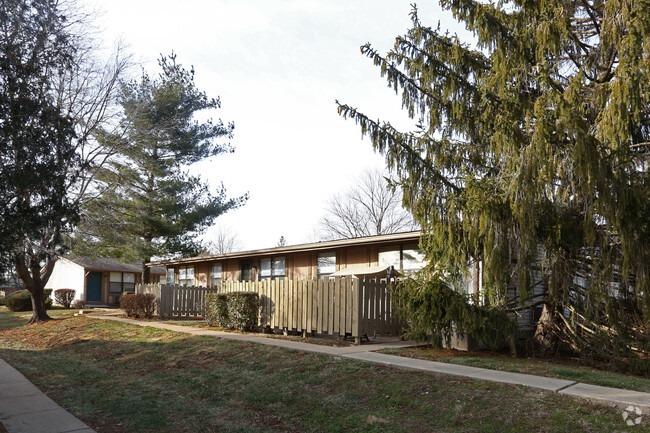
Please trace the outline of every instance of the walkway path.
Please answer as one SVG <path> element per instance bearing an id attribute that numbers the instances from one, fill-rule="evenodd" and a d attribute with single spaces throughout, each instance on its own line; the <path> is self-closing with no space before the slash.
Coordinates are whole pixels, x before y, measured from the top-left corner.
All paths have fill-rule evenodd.
<path id="1" fill-rule="evenodd" d="M 344 347 L 335 347 L 266 337 L 261 335 L 233 333 L 159 322 L 145 322 L 107 315 L 89 316 L 96 319 L 118 321 L 141 326 L 147 326 L 195 335 L 207 335 L 226 339 L 252 342 L 301 351 L 325 354 L 364 361 L 386 366 L 461 376 L 484 380 L 520 385 L 588 399 L 618 406 L 623 409 L 633 406 L 650 416 L 650 393 L 646 393 L 584 384 L 565 380 L 458 365 L 395 356 L 375 352 L 385 348 L 409 347 L 413 344 L 408 342 L 384 342 Z M 47 397 L 14 368 L 0 358 L 0 433 L 93 433 L 92 429 Z"/>
<path id="2" fill-rule="evenodd" d="M 377 353 L 381 349 L 413 346 L 410 342 L 391 342 L 364 344 L 358 346 L 336 347 L 266 337 L 258 334 L 241 334 L 159 322 L 146 322 L 108 315 L 106 316 L 88 316 L 99 319 L 120 321 L 141 326 L 147 326 L 195 335 L 209 335 L 230 340 L 247 341 L 301 351 L 326 354 L 370 362 L 375 364 L 400 368 L 448 374 L 517 385 L 545 390 L 615 405 L 623 409 L 633 405 L 642 410 L 646 415 L 650 415 L 650 393 L 641 392 L 584 384 L 573 381 L 517 373 L 498 371 L 481 368 L 416 359 Z"/>
<path id="3" fill-rule="evenodd" d="M 0 358 L 0 433 L 93 433 L 94 431 L 77 418 L 58 405 L 44 394 L 15 369 Z"/>

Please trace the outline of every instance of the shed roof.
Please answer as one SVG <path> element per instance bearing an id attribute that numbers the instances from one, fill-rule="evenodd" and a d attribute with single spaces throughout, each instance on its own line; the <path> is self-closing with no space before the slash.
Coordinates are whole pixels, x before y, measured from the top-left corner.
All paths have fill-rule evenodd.
<path id="1" fill-rule="evenodd" d="M 86 269 L 120 272 L 125 272 L 142 273 L 142 262 L 122 263 L 116 258 L 109 258 L 105 257 L 91 258 L 79 256 L 68 256 L 63 258 L 74 263 Z M 152 274 L 164 275 L 166 272 L 164 267 L 152 266 L 150 268 Z"/>

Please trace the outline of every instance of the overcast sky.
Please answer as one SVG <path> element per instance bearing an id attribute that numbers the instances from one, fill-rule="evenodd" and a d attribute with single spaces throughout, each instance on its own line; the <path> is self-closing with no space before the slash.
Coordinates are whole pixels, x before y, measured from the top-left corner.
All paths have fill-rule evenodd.
<path id="1" fill-rule="evenodd" d="M 136 61 L 152 74 L 158 73 L 156 60 L 161 54 L 177 53 L 177 61 L 189 68 L 194 65 L 197 87 L 212 97 L 221 97 L 222 107 L 211 117 L 235 122 L 234 154 L 216 156 L 191 168 L 214 187 L 223 183 L 231 197 L 249 193 L 250 198 L 244 206 L 216 219 L 216 225 L 232 229 L 241 239 L 244 249 L 273 247 L 283 235 L 290 245 L 312 241 L 315 227 L 329 197 L 353 186 L 356 174 L 367 168 L 384 168 L 383 157 L 374 153 L 369 139 L 362 139 L 358 125 L 337 115 L 335 100 L 357 107 L 366 114 L 406 128 L 411 124 L 400 109 L 402 101 L 386 85 L 372 61 L 361 54 L 359 47 L 368 41 L 383 54 L 393 46 L 395 36 L 404 34 L 410 26 L 411 0 L 116 0 L 96 2 L 85 0 L 105 11 L 98 21 L 104 32 L 107 45 L 119 37 L 127 44 Z M 450 14 L 441 12 L 435 0 L 418 4 L 420 20 L 425 24 L 461 33 Z M 210 240 L 214 227 L 203 237 Z"/>

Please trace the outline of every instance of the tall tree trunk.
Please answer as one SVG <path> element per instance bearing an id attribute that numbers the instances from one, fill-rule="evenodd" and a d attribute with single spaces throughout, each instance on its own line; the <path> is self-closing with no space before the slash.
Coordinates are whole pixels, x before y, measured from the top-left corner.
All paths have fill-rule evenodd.
<path id="1" fill-rule="evenodd" d="M 16 271 L 26 288 L 31 294 L 33 316 L 27 324 L 40 323 L 51 320 L 46 310 L 44 289 L 53 270 L 55 259 L 46 256 L 44 260 L 44 264 L 41 268 L 41 262 L 38 255 L 31 255 L 23 253 L 18 253 L 13 256 Z"/>
<path id="2" fill-rule="evenodd" d="M 540 353 L 549 353 L 555 351 L 559 342 L 556 330 L 557 311 L 548 304 L 544 304 L 542 312 L 537 324 L 536 330 L 533 338 L 536 348 L 542 352 Z"/>
<path id="3" fill-rule="evenodd" d="M 51 320 L 51 317 L 47 314 L 45 302 L 44 287 L 29 289 L 32 302 L 33 315 L 27 324 L 42 323 Z"/>

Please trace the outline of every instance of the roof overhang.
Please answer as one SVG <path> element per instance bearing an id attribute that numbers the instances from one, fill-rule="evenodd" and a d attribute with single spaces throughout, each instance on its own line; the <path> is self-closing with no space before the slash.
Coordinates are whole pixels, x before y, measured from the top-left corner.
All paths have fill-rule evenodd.
<path id="1" fill-rule="evenodd" d="M 280 255 L 292 253 L 312 251 L 314 252 L 331 250 L 344 247 L 374 245 L 381 244 L 388 245 L 392 243 L 418 243 L 422 232 L 418 231 L 410 232 L 364 237 L 360 238 L 344 239 L 332 241 L 327 241 L 289 246 L 254 250 L 224 254 L 210 255 L 188 258 L 168 260 L 148 263 L 147 266 L 165 266 L 190 263 L 194 263 L 211 262 L 220 260 Z"/>

